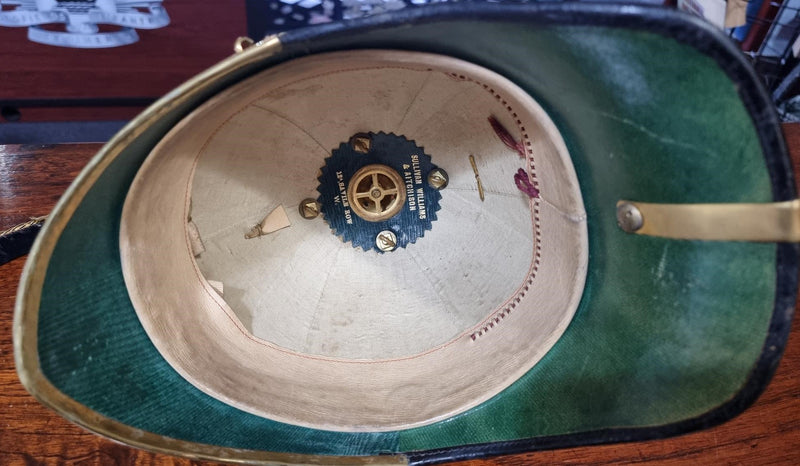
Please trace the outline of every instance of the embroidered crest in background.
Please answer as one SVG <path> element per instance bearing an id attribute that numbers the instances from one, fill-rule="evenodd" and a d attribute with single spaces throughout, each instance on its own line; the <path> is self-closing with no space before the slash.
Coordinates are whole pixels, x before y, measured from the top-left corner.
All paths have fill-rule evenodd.
<path id="1" fill-rule="evenodd" d="M 0 0 L 0 26 L 15 27 L 28 27 L 28 38 L 35 42 L 50 45 L 77 48 L 104 48 L 122 46 L 137 42 L 139 37 L 135 29 L 156 29 L 169 25 L 170 19 L 160 0 Z"/>
<path id="2" fill-rule="evenodd" d="M 423 5 L 448 2 L 448 0 L 247 0 L 248 33 L 252 37 L 260 37 L 278 32 L 311 25 L 365 17 Z"/>

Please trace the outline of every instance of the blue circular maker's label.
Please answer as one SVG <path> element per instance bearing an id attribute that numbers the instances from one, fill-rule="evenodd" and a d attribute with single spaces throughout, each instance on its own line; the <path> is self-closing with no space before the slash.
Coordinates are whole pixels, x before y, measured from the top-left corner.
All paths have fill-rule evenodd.
<path id="1" fill-rule="evenodd" d="M 346 142 L 333 151 L 321 170 L 318 189 L 322 214 L 333 231 L 355 247 L 360 247 L 366 251 L 372 249 L 380 252 L 375 243 L 376 237 L 381 231 L 390 230 L 397 236 L 397 247 L 404 247 L 423 236 L 425 231 L 430 229 L 439 209 L 440 192 L 427 184 L 428 173 L 436 167 L 423 149 L 401 135 L 381 133 L 369 133 L 372 145 L 366 154 L 357 152 Z M 405 201 L 401 210 L 391 218 L 376 222 L 368 221 L 360 217 L 354 212 L 347 194 L 349 182 L 355 173 L 364 166 L 373 164 L 384 165 L 396 171 L 403 180 L 406 193 Z"/>

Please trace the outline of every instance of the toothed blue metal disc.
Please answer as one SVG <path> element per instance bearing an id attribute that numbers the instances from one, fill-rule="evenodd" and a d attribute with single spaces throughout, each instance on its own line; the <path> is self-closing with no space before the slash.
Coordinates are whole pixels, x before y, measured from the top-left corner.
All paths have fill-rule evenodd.
<path id="1" fill-rule="evenodd" d="M 397 237 L 397 246 L 404 248 L 424 235 L 425 230 L 430 230 L 439 208 L 441 193 L 427 184 L 428 173 L 436 167 L 431 161 L 431 157 L 424 153 L 424 149 L 402 136 L 381 133 L 369 133 L 371 143 L 369 151 L 365 154 L 357 152 L 346 142 L 333 151 L 321 170 L 318 189 L 322 214 L 332 230 L 344 240 L 366 251 L 371 249 L 380 252 L 375 242 L 377 234 L 385 230 L 392 230 Z M 352 177 L 360 168 L 372 164 L 381 164 L 393 169 L 404 179 L 406 194 L 406 200 L 401 210 L 391 218 L 377 222 L 368 221 L 358 216 L 353 210 L 347 197 L 347 188 Z"/>

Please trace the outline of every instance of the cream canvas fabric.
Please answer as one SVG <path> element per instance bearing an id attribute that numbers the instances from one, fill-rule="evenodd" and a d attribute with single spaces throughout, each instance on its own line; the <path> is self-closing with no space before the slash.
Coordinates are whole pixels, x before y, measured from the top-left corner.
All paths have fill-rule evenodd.
<path id="1" fill-rule="evenodd" d="M 435 422 L 479 404 L 507 387 L 534 365 L 558 339 L 571 320 L 582 294 L 588 254 L 586 220 L 577 182 L 564 141 L 542 108 L 520 88 L 492 71 L 447 56 L 379 50 L 324 54 L 295 60 L 265 71 L 220 94 L 187 117 L 155 148 L 137 176 L 125 203 L 120 238 L 124 276 L 138 316 L 157 348 L 182 376 L 210 395 L 252 413 L 290 423 L 326 429 L 360 431 L 401 429 Z M 302 219 L 297 207 L 304 198 L 317 198 L 318 174 L 333 150 L 357 132 L 387 132 L 412 140 L 450 175 L 431 228 L 414 243 L 391 252 L 363 251 L 335 234 L 323 217 Z M 245 239 L 245 233 L 275 211 L 285 211 L 289 226 L 257 238 Z M 519 143 L 520 153 L 507 147 L 487 120 L 494 117 Z M 513 177 L 522 169 L 537 195 L 519 190 Z M 482 200 L 469 156 L 473 155 L 485 196 Z M 191 245 L 199 240 L 203 246 L 196 258 Z M 222 283 L 224 296 L 211 286 L 209 281 Z"/>

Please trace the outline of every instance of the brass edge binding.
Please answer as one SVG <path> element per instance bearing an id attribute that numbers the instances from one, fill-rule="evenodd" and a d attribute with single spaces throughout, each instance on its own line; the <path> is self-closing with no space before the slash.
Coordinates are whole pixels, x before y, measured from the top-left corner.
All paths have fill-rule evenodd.
<path id="1" fill-rule="evenodd" d="M 663 204 L 623 201 L 617 202 L 617 221 L 620 228 L 628 233 L 677 239 L 727 241 L 770 242 L 800 242 L 800 200 L 796 199 L 790 201 L 771 203 L 693 204 Z"/>
<path id="2" fill-rule="evenodd" d="M 131 121 L 110 140 L 88 163 L 58 202 L 35 240 L 21 277 L 16 299 L 12 331 L 15 363 L 21 383 L 38 401 L 68 420 L 101 436 L 141 449 L 194 459 L 253 464 L 407 464 L 409 460 L 403 455 L 369 456 L 332 456 L 285 453 L 230 448 L 179 440 L 140 430 L 102 415 L 64 394 L 45 377 L 39 364 L 37 337 L 38 313 L 46 270 L 56 243 L 73 213 L 91 187 L 111 163 L 132 141 L 154 125 L 164 115 L 231 73 L 280 52 L 282 47 L 279 36 L 272 35 L 211 67 L 164 96 Z"/>

